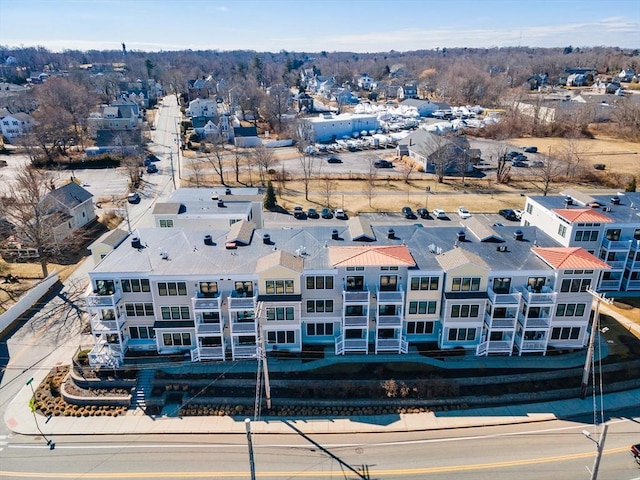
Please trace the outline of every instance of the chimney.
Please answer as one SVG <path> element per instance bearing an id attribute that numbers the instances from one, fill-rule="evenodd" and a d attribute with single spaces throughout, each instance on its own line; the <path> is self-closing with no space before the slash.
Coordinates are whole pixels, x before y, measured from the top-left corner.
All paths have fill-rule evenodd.
<path id="1" fill-rule="evenodd" d="M 617 196 L 615 196 L 611 198 L 611 203 L 614 205 L 620 205 L 620 198 Z"/>
<path id="2" fill-rule="evenodd" d="M 270 235 L 266 233 L 264 234 L 263 235 L 263 244 L 268 245 L 270 245 L 271 244 Z"/>
<path id="3" fill-rule="evenodd" d="M 565 208 L 569 206 L 573 205 L 573 200 L 570 196 L 566 196 L 564 200 Z"/>
<path id="4" fill-rule="evenodd" d="M 395 232 L 393 228 L 389 228 L 387 232 L 387 238 L 390 239 L 395 239 Z"/>
<path id="5" fill-rule="evenodd" d="M 131 244 L 132 248 L 134 248 L 138 249 L 142 248 L 141 242 L 139 237 L 133 237 L 131 240 Z"/>
<path id="6" fill-rule="evenodd" d="M 331 236 L 332 240 L 339 240 L 339 235 L 338 230 L 334 230 L 336 229 L 332 230 L 332 234 Z"/>
<path id="7" fill-rule="evenodd" d="M 203 240 L 205 245 L 207 245 L 212 246 L 214 243 L 211 235 L 207 234 L 206 236 L 205 234 Z"/>

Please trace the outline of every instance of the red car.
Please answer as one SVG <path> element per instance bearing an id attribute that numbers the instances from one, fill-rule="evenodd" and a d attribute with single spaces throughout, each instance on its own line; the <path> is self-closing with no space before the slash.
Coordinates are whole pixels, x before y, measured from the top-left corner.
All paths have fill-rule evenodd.
<path id="1" fill-rule="evenodd" d="M 633 456 L 636 462 L 640 465 L 640 444 L 631 445 L 630 452 Z"/>

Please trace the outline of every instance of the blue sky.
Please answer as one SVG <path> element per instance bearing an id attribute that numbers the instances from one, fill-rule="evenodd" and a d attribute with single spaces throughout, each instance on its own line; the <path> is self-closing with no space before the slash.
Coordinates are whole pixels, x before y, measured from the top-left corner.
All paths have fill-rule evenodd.
<path id="1" fill-rule="evenodd" d="M 460 47 L 496 47 L 513 46 L 550 47 L 618 46 L 624 48 L 640 48 L 640 0 L 321 0 L 317 2 L 294 0 L 0 0 L 0 46 L 42 46 L 54 51 L 69 49 L 119 49 L 123 41 L 128 49 L 150 51 L 191 49 L 277 51 L 283 50 L 303 52 L 336 51 L 371 52 Z"/>

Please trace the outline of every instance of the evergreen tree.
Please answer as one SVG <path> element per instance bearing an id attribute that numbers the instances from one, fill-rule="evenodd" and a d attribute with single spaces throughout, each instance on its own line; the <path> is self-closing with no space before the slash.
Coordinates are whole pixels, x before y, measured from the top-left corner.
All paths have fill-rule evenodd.
<path id="1" fill-rule="evenodd" d="M 267 187 L 266 195 L 264 202 L 264 207 L 268 210 L 272 210 L 276 208 L 277 204 L 276 194 L 271 181 L 269 181 Z"/>
<path id="2" fill-rule="evenodd" d="M 636 176 L 632 177 L 630 181 L 627 185 L 625 189 L 626 192 L 636 192 L 637 187 L 636 182 L 636 178 L 634 177 Z"/>

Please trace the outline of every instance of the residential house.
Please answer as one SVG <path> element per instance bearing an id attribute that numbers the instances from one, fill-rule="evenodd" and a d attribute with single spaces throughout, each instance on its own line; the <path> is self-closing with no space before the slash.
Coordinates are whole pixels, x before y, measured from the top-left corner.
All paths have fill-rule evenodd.
<path id="1" fill-rule="evenodd" d="M 257 128 L 252 126 L 250 127 L 243 127 L 239 126 L 237 127 L 233 127 L 233 141 L 235 146 L 242 147 L 254 147 L 259 146 L 263 143 L 259 136 L 258 138 Z"/>
<path id="2" fill-rule="evenodd" d="M 468 141 L 464 135 L 460 135 L 453 137 L 445 137 L 420 128 L 415 130 L 398 142 L 397 151 L 399 156 L 409 156 L 423 171 L 431 173 L 441 171 L 447 174 L 453 174 L 460 173 L 462 168 L 467 172 L 472 171 L 471 154 Z"/>
<path id="3" fill-rule="evenodd" d="M 423 100 L 411 98 L 406 99 L 399 103 L 399 107 L 413 107 L 417 110 L 421 117 L 427 117 L 432 116 L 435 111 L 441 109 L 440 105 L 427 100 Z"/>
<path id="4" fill-rule="evenodd" d="M 363 90 L 369 90 L 371 89 L 374 82 L 374 79 L 367 74 L 368 73 L 363 73 L 358 77 L 356 82 L 358 87 L 359 88 Z"/>
<path id="5" fill-rule="evenodd" d="M 92 366 L 112 367 L 124 364 L 128 352 L 151 351 L 161 354 L 186 354 L 195 362 L 256 359 L 262 337 L 267 351 L 304 352 L 306 348 L 323 349 L 326 358 L 344 355 L 411 355 L 411 350 L 430 342 L 436 350 L 462 349 L 470 355 L 502 355 L 545 354 L 551 349 L 579 349 L 587 345 L 590 312 L 593 300 L 586 288 L 597 288 L 601 272 L 609 267 L 582 248 L 563 247 L 535 227 L 489 226 L 474 216 L 458 226 L 429 228 L 408 224 L 375 226 L 363 218 L 355 217 L 337 227 L 317 225 L 258 229 L 249 221 L 236 222 L 227 229 L 198 231 L 181 228 L 138 228 L 129 242 L 122 243 L 89 272 L 90 284 L 86 298 L 94 344 L 88 356 Z"/>
<path id="6" fill-rule="evenodd" d="M 299 112 L 312 113 L 314 112 L 314 102 L 313 98 L 308 94 L 303 92 L 298 94 L 294 96 L 293 101 L 293 106 L 295 110 Z"/>
<path id="7" fill-rule="evenodd" d="M 406 84 L 398 88 L 398 92 L 397 97 L 399 100 L 412 99 L 417 99 L 418 95 L 417 88 L 415 84 Z"/>
<path id="8" fill-rule="evenodd" d="M 56 243 L 59 243 L 85 226 L 96 219 L 95 211 L 92 199 L 93 195 L 75 182 L 73 178 L 69 183 L 50 192 L 40 201 L 46 215 L 45 221 L 50 226 L 53 237 Z"/>
<path id="9" fill-rule="evenodd" d="M 12 142 L 17 138 L 27 133 L 34 125 L 34 120 L 30 115 L 20 112 L 3 116 L 0 121 L 2 134 L 8 142 Z"/>
<path id="10" fill-rule="evenodd" d="M 627 292 L 631 295 L 637 295 L 640 290 L 640 219 L 637 208 L 640 203 L 640 193 L 634 192 L 612 195 L 588 195 L 569 188 L 560 196 L 528 196 L 521 222 L 525 225 L 534 225 L 541 229 L 561 245 L 569 248 L 580 247 L 608 264 L 609 268 L 603 272 L 599 287 L 602 291 Z"/>
<path id="11" fill-rule="evenodd" d="M 616 79 L 620 82 L 624 82 L 628 83 L 632 81 L 636 76 L 636 73 L 631 69 L 623 69 L 617 76 L 616 74 Z"/>
<path id="12" fill-rule="evenodd" d="M 194 100 L 198 98 L 206 99 L 216 95 L 217 89 L 213 78 L 210 74 L 208 77 L 203 77 L 199 79 L 193 80 L 188 81 L 188 100 L 190 101 Z"/>
<path id="13" fill-rule="evenodd" d="M 333 100 L 337 102 L 340 105 L 353 105 L 359 103 L 359 98 L 352 92 L 346 88 L 339 88 L 334 90 L 332 94 L 333 96 Z"/>
<path id="14" fill-rule="evenodd" d="M 95 241 L 91 245 L 89 248 L 91 252 L 94 265 L 96 265 L 123 242 L 131 233 L 121 229 L 117 228 L 106 232 Z"/>
<path id="15" fill-rule="evenodd" d="M 213 118 L 217 117 L 218 111 L 218 104 L 215 99 L 211 98 L 197 98 L 190 101 L 185 113 L 189 117 L 200 117 Z"/>

